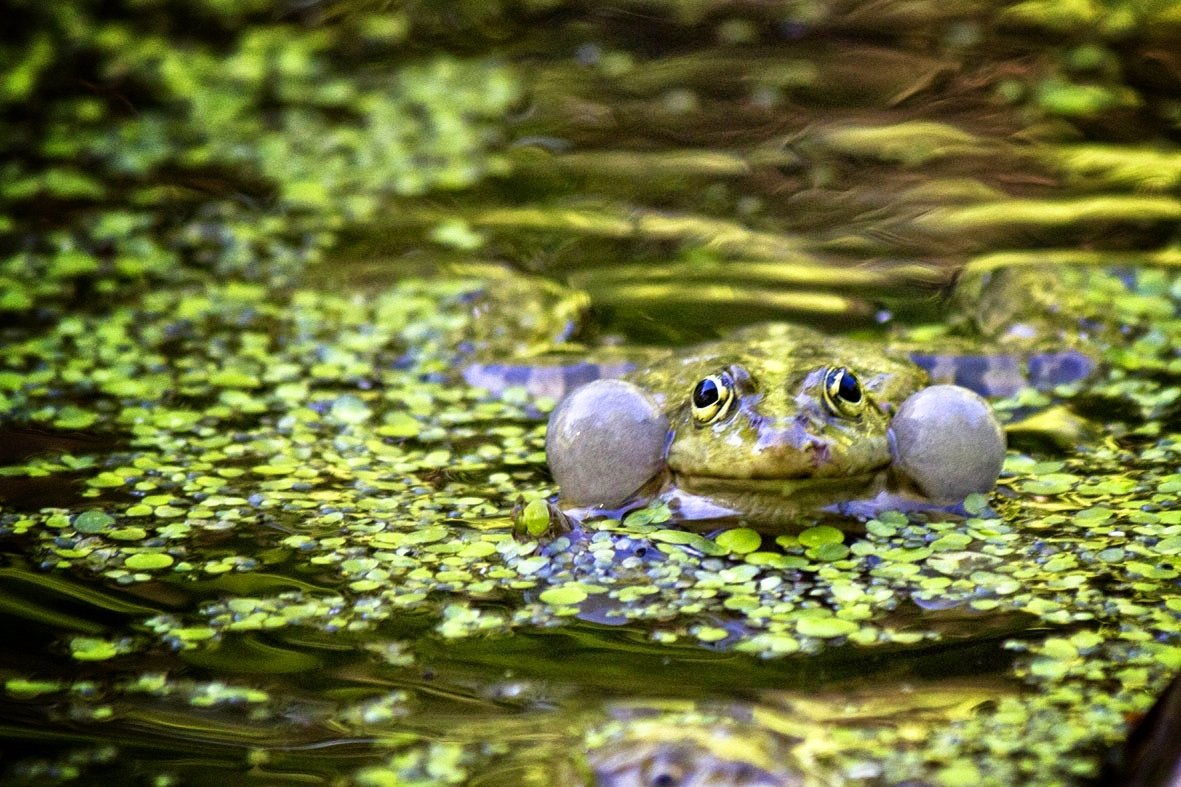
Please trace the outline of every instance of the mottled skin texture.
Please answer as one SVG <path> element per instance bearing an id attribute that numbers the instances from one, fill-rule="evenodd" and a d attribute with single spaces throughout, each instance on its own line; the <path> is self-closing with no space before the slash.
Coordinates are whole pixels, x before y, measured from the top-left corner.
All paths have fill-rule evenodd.
<path id="1" fill-rule="evenodd" d="M 669 416 L 671 436 L 667 453 L 667 488 L 707 497 L 726 508 L 757 516 L 766 507 L 788 513 L 878 491 L 891 460 L 887 432 L 891 415 L 909 395 L 925 385 L 927 374 L 903 357 L 893 356 L 874 345 L 826 336 L 804 328 L 778 323 L 747 328 L 728 338 L 678 352 L 624 377 L 650 393 Z M 703 377 L 727 370 L 735 381 L 737 398 L 725 417 L 704 426 L 693 418 L 690 400 L 694 387 Z M 821 393 L 826 370 L 842 366 L 856 374 L 866 401 L 855 416 L 836 414 L 824 403 Z"/>

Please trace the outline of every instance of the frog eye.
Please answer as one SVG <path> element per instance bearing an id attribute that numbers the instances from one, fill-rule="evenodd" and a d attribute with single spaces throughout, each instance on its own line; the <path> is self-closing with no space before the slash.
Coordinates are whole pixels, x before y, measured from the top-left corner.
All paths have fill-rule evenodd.
<path id="1" fill-rule="evenodd" d="M 734 384 L 730 375 L 724 372 L 705 377 L 696 384 L 691 395 L 691 409 L 694 420 L 700 425 L 707 425 L 721 420 L 727 415 L 735 399 Z"/>
<path id="2" fill-rule="evenodd" d="M 860 384 L 855 374 L 845 367 L 832 367 L 825 371 L 822 399 L 825 405 L 833 414 L 844 417 L 853 418 L 860 414 L 865 405 L 865 401 Z"/>

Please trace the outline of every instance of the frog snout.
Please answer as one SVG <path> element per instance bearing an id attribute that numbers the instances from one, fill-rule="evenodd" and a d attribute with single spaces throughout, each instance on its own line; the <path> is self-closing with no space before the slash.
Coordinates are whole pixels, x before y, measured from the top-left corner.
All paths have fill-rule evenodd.
<path id="1" fill-rule="evenodd" d="M 783 451 L 800 452 L 822 444 L 808 429 L 806 419 L 796 418 L 786 422 L 777 422 L 765 421 L 758 426 L 755 450 L 762 452 L 776 452 Z"/>
<path id="2" fill-rule="evenodd" d="M 766 466 L 761 474 L 802 473 L 809 474 L 833 461 L 831 440 L 816 434 L 810 429 L 807 419 L 797 418 L 783 425 L 771 426 L 766 425 L 760 430 L 752 452 L 752 460 Z"/>

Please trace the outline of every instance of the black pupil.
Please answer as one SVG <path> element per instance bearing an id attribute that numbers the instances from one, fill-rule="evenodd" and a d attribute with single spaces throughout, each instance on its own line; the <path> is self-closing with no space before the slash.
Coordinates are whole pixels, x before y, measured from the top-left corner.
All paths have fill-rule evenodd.
<path id="1" fill-rule="evenodd" d="M 719 398 L 719 391 L 717 385 L 712 378 L 707 378 L 700 381 L 695 388 L 693 394 L 693 402 L 696 407 L 701 408 L 708 407 L 717 402 Z"/>
<path id="2" fill-rule="evenodd" d="M 860 401 L 861 397 L 861 393 L 858 381 L 854 374 L 846 370 L 838 370 L 837 372 L 840 376 L 840 380 L 837 392 L 838 396 L 848 402 L 853 403 Z"/>

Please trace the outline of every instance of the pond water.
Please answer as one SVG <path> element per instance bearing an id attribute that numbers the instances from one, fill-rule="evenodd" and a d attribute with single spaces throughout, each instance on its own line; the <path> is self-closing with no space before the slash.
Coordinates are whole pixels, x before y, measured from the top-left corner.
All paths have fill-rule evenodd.
<path id="1" fill-rule="evenodd" d="M 12 783 L 538 784 L 1087 784 L 1181 665 L 1180 411 L 1181 264 L 1181 7 L 1170 3 L 780 3 L 532 0 L 506 4 L 146 0 L 16 6 L 0 50 L 0 544 L 0 779 Z M 530 365 L 696 343 L 763 320 L 788 320 L 894 347 L 992 359 L 1071 350 L 1095 363 L 1090 378 L 1056 385 L 1032 379 L 991 399 L 1011 441 L 999 487 L 952 514 L 882 512 L 862 524 L 820 515 L 718 529 L 684 527 L 659 504 L 566 531 L 513 514 L 556 493 L 544 463 L 544 424 L 554 401 L 516 386 L 471 387 L 462 372 L 476 358 Z"/>

